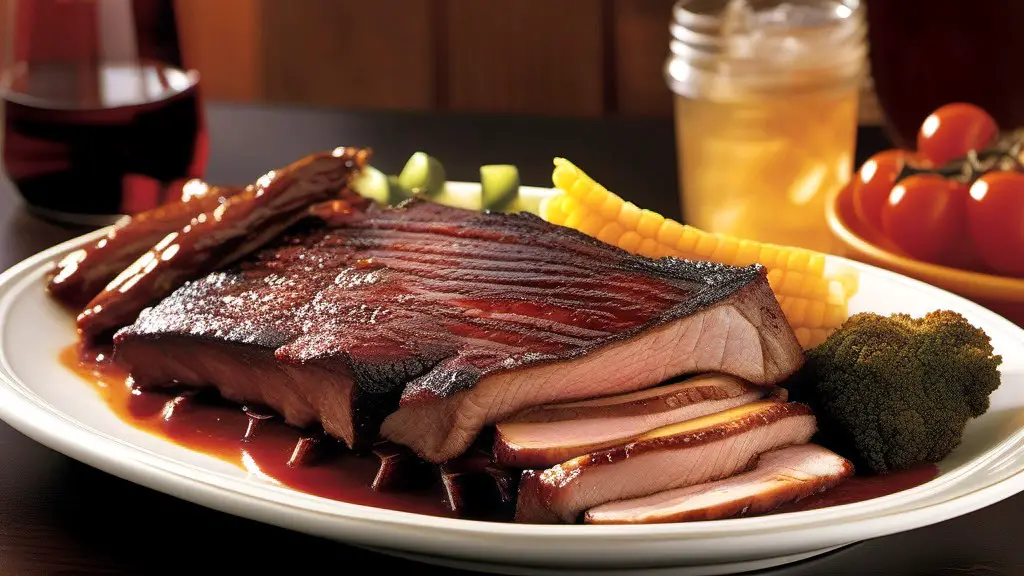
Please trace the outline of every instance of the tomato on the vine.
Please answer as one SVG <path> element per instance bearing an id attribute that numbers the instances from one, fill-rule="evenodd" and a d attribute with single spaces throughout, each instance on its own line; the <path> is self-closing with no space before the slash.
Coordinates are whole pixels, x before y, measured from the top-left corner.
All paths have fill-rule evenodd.
<path id="1" fill-rule="evenodd" d="M 944 255 L 958 242 L 962 240 L 966 226 L 964 212 L 968 191 L 967 186 L 959 181 L 945 178 L 937 174 L 917 174 L 903 179 L 893 187 L 883 209 L 882 218 L 884 231 L 889 239 L 911 257 L 932 262 L 941 261 Z"/>
<path id="2" fill-rule="evenodd" d="M 979 258 L 989 267 L 1000 274 L 1024 276 L 1024 174 L 1011 171 L 997 171 L 986 174 L 975 181 L 970 188 L 967 211 L 970 234 Z"/>
<path id="3" fill-rule="evenodd" d="M 996 121 L 983 109 L 975 105 L 964 103 L 954 103 L 940 107 L 927 117 L 921 126 L 917 141 L 917 151 L 934 164 L 941 165 L 954 159 L 965 156 L 970 150 L 978 150 L 987 146 L 997 138 L 999 131 Z"/>
<path id="4" fill-rule="evenodd" d="M 852 199 L 854 211 L 858 219 L 878 231 L 882 231 L 882 213 L 883 207 L 889 196 L 890 192 L 910 153 L 904 150 L 894 149 L 881 152 L 873 156 L 862 165 L 854 179 L 852 191 Z"/>

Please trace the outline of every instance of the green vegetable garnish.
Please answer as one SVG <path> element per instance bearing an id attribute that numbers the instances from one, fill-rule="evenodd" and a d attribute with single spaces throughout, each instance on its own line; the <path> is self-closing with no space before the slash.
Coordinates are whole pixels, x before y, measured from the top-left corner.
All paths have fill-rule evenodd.
<path id="1" fill-rule="evenodd" d="M 500 211 L 513 200 L 520 186 L 520 180 L 518 170 L 514 165 L 485 165 L 480 167 L 480 179 L 482 195 L 482 207 Z"/>
<path id="2" fill-rule="evenodd" d="M 400 186 L 414 194 L 436 195 L 443 191 L 446 178 L 444 167 L 439 161 L 423 152 L 416 152 L 409 159 L 398 177 Z"/>
<path id="3" fill-rule="evenodd" d="M 457 188 L 452 185 L 446 185 L 440 193 L 430 195 L 429 199 L 435 202 L 449 206 L 471 210 L 483 210 L 483 204 L 481 190 L 475 187 Z"/>
<path id="4" fill-rule="evenodd" d="M 886 316 L 864 313 L 854 315 L 822 344 L 808 351 L 805 368 L 787 387 L 793 400 L 807 402 L 817 414 L 819 429 L 817 441 L 876 473 L 885 473 L 943 459 L 958 446 L 968 421 L 985 413 L 989 407 L 989 395 L 999 386 L 1001 357 L 994 354 L 989 337 L 956 312 L 936 311 L 917 319 L 905 314 Z"/>
<path id="5" fill-rule="evenodd" d="M 371 166 L 369 166 L 363 169 L 362 173 L 352 185 L 355 191 L 364 197 L 371 199 L 382 204 L 386 204 L 390 203 L 390 188 L 387 176 L 379 170 Z"/>
<path id="6" fill-rule="evenodd" d="M 399 180 L 399 177 L 395 175 L 388 175 L 387 178 L 389 189 L 389 202 L 391 205 L 395 205 L 413 196 L 412 192 L 402 186 Z"/>

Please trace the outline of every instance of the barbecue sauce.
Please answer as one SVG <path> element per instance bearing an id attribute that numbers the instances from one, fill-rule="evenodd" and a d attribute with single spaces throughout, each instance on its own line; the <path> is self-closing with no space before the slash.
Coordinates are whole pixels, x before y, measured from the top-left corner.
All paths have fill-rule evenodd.
<path id="1" fill-rule="evenodd" d="M 478 490 L 479 478 L 465 475 L 477 464 L 472 457 L 464 462 L 442 465 L 438 476 L 409 482 L 384 473 L 389 470 L 423 473 L 415 464 L 403 460 L 393 447 L 379 448 L 359 456 L 321 433 L 307 433 L 285 424 L 279 416 L 259 407 L 240 407 L 219 398 L 215 393 L 190 390 L 144 391 L 133 388 L 126 370 L 111 360 L 109 352 L 75 346 L 64 349 L 59 360 L 93 385 L 111 410 L 124 422 L 182 446 L 237 465 L 255 477 L 313 495 L 356 504 L 438 516 L 457 517 L 450 503 L 463 500 L 465 491 Z M 936 477 L 939 471 L 932 463 L 882 476 L 856 476 L 827 491 L 781 507 L 775 513 L 807 510 L 862 501 L 910 489 Z M 507 472 L 494 471 L 484 463 L 479 466 L 498 484 L 502 506 L 514 505 L 515 487 Z M 508 508 L 483 517 L 490 520 L 507 520 L 512 516 Z M 374 490 L 398 481 L 403 485 L 392 490 Z"/>
<path id="2" fill-rule="evenodd" d="M 446 502 L 443 488 L 439 482 L 415 489 L 398 492 L 374 491 L 372 486 L 382 460 L 376 454 L 357 455 L 343 448 L 339 443 L 316 434 L 306 434 L 259 407 L 242 408 L 222 400 L 214 393 L 196 393 L 189 391 L 143 391 L 131 388 L 126 370 L 111 361 L 109 352 L 74 346 L 64 350 L 60 359 L 63 365 L 73 370 L 93 385 L 106 403 L 120 419 L 136 428 L 166 439 L 184 447 L 218 458 L 247 470 L 252 476 L 310 494 L 335 500 L 395 510 L 439 516 L 456 516 Z"/>
<path id="3" fill-rule="evenodd" d="M 934 464 L 926 463 L 908 469 L 894 472 L 884 475 L 872 475 L 854 476 L 826 491 L 795 502 L 782 505 L 775 513 L 803 511 L 859 502 L 903 491 L 923 484 L 938 476 L 938 469 Z"/>

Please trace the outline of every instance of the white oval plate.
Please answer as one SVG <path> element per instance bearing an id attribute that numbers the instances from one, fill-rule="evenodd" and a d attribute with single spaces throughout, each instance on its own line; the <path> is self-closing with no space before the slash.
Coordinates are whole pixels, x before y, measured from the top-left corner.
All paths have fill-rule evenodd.
<path id="1" fill-rule="evenodd" d="M 843 545 L 931 524 L 976 510 L 1024 490 L 1024 331 L 988 310 L 952 294 L 890 272 L 844 260 L 861 272 L 860 292 L 851 302 L 851 311 L 904 312 L 917 316 L 939 308 L 959 311 L 991 336 L 997 352 L 1004 357 L 1002 386 L 993 394 L 991 411 L 969 424 L 962 445 L 939 466 L 943 474 L 925 485 L 875 500 L 812 511 L 709 522 L 631 526 L 546 526 L 491 523 L 424 516 L 333 501 L 289 490 L 250 472 L 131 428 L 110 412 L 91 386 L 57 362 L 58 352 L 75 341 L 72 317 L 45 295 L 43 278 L 53 261 L 104 233 L 100 230 L 45 251 L 0 274 L 0 418 L 38 442 L 109 473 L 210 508 L 315 535 L 435 563 L 512 573 L 534 573 L 557 569 L 607 574 L 622 573 L 722 574 L 768 567 L 805 558 Z"/>

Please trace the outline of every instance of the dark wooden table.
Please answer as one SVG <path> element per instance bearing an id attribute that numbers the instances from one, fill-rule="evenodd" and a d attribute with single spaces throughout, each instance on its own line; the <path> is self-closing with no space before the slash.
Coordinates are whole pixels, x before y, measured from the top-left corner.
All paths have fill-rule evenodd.
<path id="1" fill-rule="evenodd" d="M 214 512 L 107 475 L 43 447 L 0 423 L 0 574 L 143 574 L 188 573 L 205 569 L 258 574 L 278 566 L 290 573 L 311 570 L 352 573 L 412 570 L 419 574 L 432 568 Z M 565 155 L 614 190 L 644 206 L 669 214 L 678 214 L 672 123 L 662 120 L 584 120 L 358 113 L 213 105 L 209 110 L 212 155 L 207 179 L 216 183 L 248 183 L 266 171 L 313 151 L 341 145 L 367 145 L 376 148 L 375 164 L 387 171 L 396 172 L 411 153 L 421 149 L 442 159 L 452 179 L 477 179 L 479 164 L 512 162 L 520 167 L 525 184 L 550 185 L 551 158 Z M 1017 542 L 1024 523 L 1024 495 L 966 516 L 914 531 L 861 543 L 803 563 L 763 573 L 780 576 L 889 574 L 906 575 L 1024 575 L 1024 547 Z M 0 266 L 4 269 L 42 249 L 83 232 L 40 221 L 26 213 L 5 181 L 5 194 L 0 197 Z M 861 130 L 860 159 L 885 144 L 878 130 Z M 438 569 L 438 573 L 461 574 L 465 572 Z"/>

